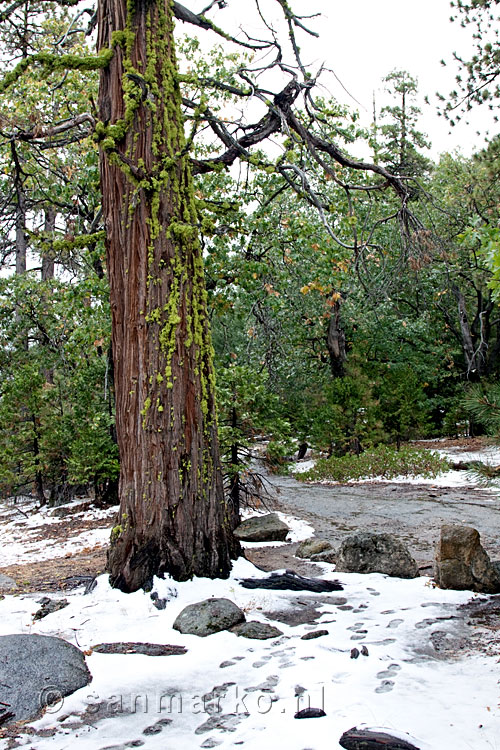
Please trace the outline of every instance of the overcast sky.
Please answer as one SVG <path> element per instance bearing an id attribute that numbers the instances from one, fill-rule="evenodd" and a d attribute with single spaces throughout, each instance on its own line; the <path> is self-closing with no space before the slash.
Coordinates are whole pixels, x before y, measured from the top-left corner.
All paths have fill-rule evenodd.
<path id="1" fill-rule="evenodd" d="M 338 99 L 357 108 L 367 123 L 371 120 L 373 91 L 379 108 L 385 102 L 381 79 L 393 69 L 404 69 L 418 79 L 423 113 L 420 129 L 427 133 L 433 145 L 432 152 L 434 156 L 443 151 L 459 148 L 466 154 L 484 145 L 484 139 L 476 134 L 477 130 L 495 132 L 488 112 L 482 108 L 475 112 L 469 127 L 463 121 L 450 132 L 449 124 L 437 115 L 435 91 L 446 94 L 454 87 L 457 68 L 452 59 L 453 51 L 466 55 L 472 49 L 471 30 L 461 28 L 459 24 L 449 22 L 452 11 L 448 0 L 289 0 L 291 7 L 299 14 L 321 13 L 322 17 L 306 22 L 320 34 L 319 40 L 300 33 L 300 43 L 304 60 L 317 66 L 323 62 L 332 69 L 353 98 L 349 97 L 332 75 L 326 79 L 329 91 Z M 229 0 L 226 9 L 210 13 L 211 18 L 219 25 L 235 33 L 239 24 L 257 36 L 264 33 L 255 12 L 255 0 Z M 277 18 L 279 7 L 275 0 L 260 0 L 260 5 L 268 18 Z M 186 5 L 197 12 L 208 4 L 207 0 L 186 0 Z M 427 105 L 422 101 L 426 93 L 432 105 Z M 443 58 L 450 63 L 445 69 L 440 63 Z"/>

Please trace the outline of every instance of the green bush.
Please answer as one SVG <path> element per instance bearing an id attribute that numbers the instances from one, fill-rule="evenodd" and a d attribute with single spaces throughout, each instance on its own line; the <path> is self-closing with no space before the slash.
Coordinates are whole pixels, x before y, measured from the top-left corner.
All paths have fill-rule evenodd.
<path id="1" fill-rule="evenodd" d="M 308 471 L 295 474 L 296 478 L 302 481 L 311 481 L 326 480 L 338 482 L 346 482 L 350 480 L 367 479 L 381 476 L 388 480 L 398 476 L 423 476 L 430 479 L 449 468 L 448 462 L 429 450 L 417 450 L 406 447 L 396 450 L 387 446 L 380 446 L 359 455 L 347 455 L 340 457 L 333 456 L 327 459 L 319 459 L 314 467 Z"/>

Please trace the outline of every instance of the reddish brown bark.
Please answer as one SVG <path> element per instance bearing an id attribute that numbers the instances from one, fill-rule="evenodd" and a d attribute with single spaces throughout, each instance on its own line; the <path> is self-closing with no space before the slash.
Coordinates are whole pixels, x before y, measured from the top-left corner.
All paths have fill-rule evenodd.
<path id="1" fill-rule="evenodd" d="M 187 158 L 183 153 L 184 137 L 173 47 L 171 5 L 154 0 L 137 2 L 129 19 L 125 0 L 101 0 L 99 11 L 99 50 L 112 44 L 112 32 L 128 29 L 128 46 L 120 42 L 109 67 L 102 72 L 100 86 L 100 116 L 105 126 L 130 118 L 125 135 L 110 142 L 109 134 L 117 132 L 101 128 L 101 183 L 107 235 L 107 252 L 112 314 L 112 336 L 115 376 L 117 436 L 120 454 L 120 515 L 107 561 L 112 584 L 128 592 L 147 584 L 153 575 L 169 574 L 182 581 L 195 575 L 226 578 L 238 549 L 223 493 L 216 428 L 211 349 L 200 247 L 197 237 L 192 181 Z"/>

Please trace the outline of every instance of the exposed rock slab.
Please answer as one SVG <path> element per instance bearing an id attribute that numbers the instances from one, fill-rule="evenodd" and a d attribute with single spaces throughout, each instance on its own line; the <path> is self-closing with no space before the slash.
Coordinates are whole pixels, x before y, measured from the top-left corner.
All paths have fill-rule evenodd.
<path id="1" fill-rule="evenodd" d="M 471 527 L 450 524 L 442 526 L 440 539 L 436 550 L 435 567 L 435 581 L 443 589 L 468 590 L 484 593 L 494 594 L 500 592 L 500 572 L 497 564 L 492 562 L 480 542 L 480 536 L 477 530 Z"/>
<path id="2" fill-rule="evenodd" d="M 389 576 L 408 579 L 418 577 L 418 567 L 405 545 L 390 534 L 370 532 L 358 532 L 344 539 L 337 554 L 336 570 L 340 572 L 365 573 L 381 573 Z"/>
<path id="3" fill-rule="evenodd" d="M 43 708 L 87 685 L 92 680 L 83 653 L 73 645 L 59 638 L 49 636 L 22 634 L 0 636 L 0 707 L 12 715 L 7 721 L 3 721 L 0 713 L 0 723 L 35 718 Z"/>
<path id="4" fill-rule="evenodd" d="M 253 542 L 278 541 L 284 541 L 290 529 L 284 522 L 280 520 L 277 514 L 273 513 L 260 516 L 256 516 L 245 520 L 235 529 L 234 534 L 240 541 Z"/>
<path id="5" fill-rule="evenodd" d="M 173 628 L 184 634 L 191 634 L 203 637 L 228 629 L 245 621 L 245 616 L 242 610 L 230 600 L 223 598 L 213 598 L 189 605 L 182 610 L 173 624 Z"/>

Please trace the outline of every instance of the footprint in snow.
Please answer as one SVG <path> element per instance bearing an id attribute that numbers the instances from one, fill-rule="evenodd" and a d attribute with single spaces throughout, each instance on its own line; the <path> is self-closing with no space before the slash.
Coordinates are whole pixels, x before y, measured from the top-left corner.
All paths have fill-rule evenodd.
<path id="1" fill-rule="evenodd" d="M 387 628 L 394 629 L 399 627 L 404 621 L 403 619 L 393 619 L 388 623 Z"/>
<path id="2" fill-rule="evenodd" d="M 375 690 L 376 693 L 386 693 L 392 691 L 395 683 L 391 680 L 387 679 L 382 681 L 382 682 Z"/>
<path id="3" fill-rule="evenodd" d="M 165 726 L 167 726 L 172 723 L 172 719 L 165 718 L 167 719 L 162 719 L 158 721 L 154 724 L 145 728 L 142 733 L 146 736 L 150 736 L 158 734 L 162 732 Z"/>
<path id="4" fill-rule="evenodd" d="M 381 671 L 376 674 L 377 679 L 381 679 L 393 677 L 399 672 L 401 668 L 400 665 L 393 663 L 385 670 Z"/>

